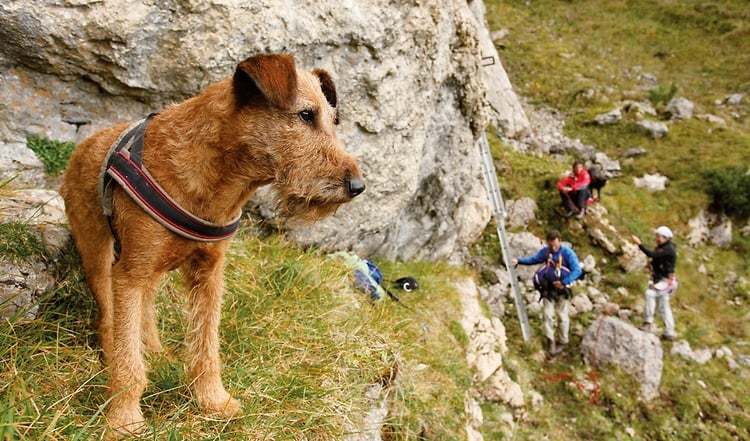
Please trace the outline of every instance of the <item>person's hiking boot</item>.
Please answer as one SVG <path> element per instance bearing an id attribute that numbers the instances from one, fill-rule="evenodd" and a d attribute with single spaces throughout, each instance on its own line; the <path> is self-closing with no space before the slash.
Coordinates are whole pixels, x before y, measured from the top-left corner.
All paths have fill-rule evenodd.
<path id="1" fill-rule="evenodd" d="M 583 219 L 585 216 L 585 209 L 584 211 L 583 209 L 576 213 L 575 217 L 578 219 Z"/>
<path id="2" fill-rule="evenodd" d="M 555 356 L 564 353 L 567 347 L 567 343 L 558 343 L 560 344 L 556 344 L 550 352 L 550 356 Z"/>
<path id="3" fill-rule="evenodd" d="M 576 214 L 575 210 L 567 210 L 565 214 L 565 217 L 568 218 L 572 217 L 575 213 Z"/>
<path id="4" fill-rule="evenodd" d="M 667 341 L 673 341 L 675 340 L 677 336 L 676 334 L 672 334 L 664 333 L 663 335 L 662 333 L 661 339 Z"/>
<path id="5" fill-rule="evenodd" d="M 651 332 L 652 330 L 652 323 L 648 322 L 644 322 L 638 329 L 644 332 Z"/>
<path id="6" fill-rule="evenodd" d="M 554 355 L 557 350 L 556 343 L 554 339 L 547 338 L 547 351 L 550 356 Z"/>

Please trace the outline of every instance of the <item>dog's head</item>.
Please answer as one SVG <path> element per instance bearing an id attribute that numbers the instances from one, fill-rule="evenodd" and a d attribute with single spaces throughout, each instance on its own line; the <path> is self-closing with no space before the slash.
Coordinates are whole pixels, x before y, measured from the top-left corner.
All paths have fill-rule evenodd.
<path id="1" fill-rule="evenodd" d="M 365 186 L 354 157 L 344 151 L 336 134 L 335 127 L 338 123 L 337 95 L 333 80 L 326 70 L 318 69 L 311 72 L 296 67 L 292 55 L 259 55 L 247 59 L 238 65 L 233 78 L 233 90 L 237 112 L 248 151 L 249 166 L 263 168 L 275 190 L 278 213 L 284 217 L 294 217 L 306 220 L 315 220 L 333 213 L 341 204 L 349 201 L 364 191 Z"/>

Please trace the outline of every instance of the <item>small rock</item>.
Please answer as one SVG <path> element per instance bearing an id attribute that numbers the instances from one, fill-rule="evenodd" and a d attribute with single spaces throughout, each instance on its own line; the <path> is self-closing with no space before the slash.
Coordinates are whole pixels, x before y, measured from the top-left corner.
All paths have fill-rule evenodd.
<path id="1" fill-rule="evenodd" d="M 649 102 L 638 101 L 634 101 L 628 100 L 623 103 L 623 108 L 627 113 L 632 114 L 638 119 L 642 119 L 646 115 L 656 116 L 657 112 Z"/>
<path id="2" fill-rule="evenodd" d="M 491 32 L 490 37 L 493 41 L 496 41 L 501 40 L 506 37 L 510 33 L 508 29 L 505 28 L 500 30 Z"/>
<path id="3" fill-rule="evenodd" d="M 544 398 L 541 394 L 536 391 L 531 391 L 530 395 L 531 399 L 532 410 L 537 410 L 541 408 L 544 404 Z"/>
<path id="4" fill-rule="evenodd" d="M 653 85 L 655 85 L 658 81 L 657 77 L 652 74 L 648 73 L 643 73 L 640 75 L 640 79 L 644 82 Z"/>
<path id="5" fill-rule="evenodd" d="M 736 94 L 732 94 L 725 97 L 724 102 L 729 105 L 734 106 L 739 106 L 745 95 L 746 94 L 740 93 L 734 93 Z"/>
<path id="6" fill-rule="evenodd" d="M 726 121 L 724 119 L 714 115 L 708 114 L 696 114 L 696 118 L 704 120 L 716 126 L 720 129 L 726 129 L 727 127 Z"/>
<path id="7" fill-rule="evenodd" d="M 639 188 L 646 188 L 650 192 L 661 191 L 665 190 L 668 178 L 657 173 L 652 175 L 650 174 L 646 174 L 641 178 L 633 177 L 634 185 Z"/>
<path id="8" fill-rule="evenodd" d="M 574 297 L 571 301 L 571 306 L 573 310 L 571 313 L 571 317 L 578 314 L 590 312 L 593 308 L 593 304 L 587 296 L 583 294 L 579 294 Z"/>
<path id="9" fill-rule="evenodd" d="M 722 215 L 721 223 L 718 225 L 710 229 L 709 234 L 709 238 L 710 242 L 717 246 L 721 248 L 727 248 L 732 242 L 732 224 L 731 220 Z"/>
<path id="10" fill-rule="evenodd" d="M 622 154 L 624 157 L 629 158 L 639 156 L 641 156 L 647 153 L 647 150 L 641 147 L 633 147 L 624 151 Z"/>
<path id="11" fill-rule="evenodd" d="M 613 110 L 604 114 L 597 115 L 594 119 L 594 122 L 599 125 L 610 125 L 619 123 L 622 119 L 622 114 L 620 108 L 617 108 Z"/>
<path id="12" fill-rule="evenodd" d="M 685 98 L 673 98 L 668 104 L 665 109 L 665 113 L 672 119 L 688 119 L 692 117 L 694 105 L 693 102 Z"/>
<path id="13" fill-rule="evenodd" d="M 740 231 L 740 233 L 743 237 L 748 236 L 750 235 L 750 220 L 747 225 L 743 227 Z"/>
<path id="14" fill-rule="evenodd" d="M 651 137 L 655 139 L 661 138 L 665 136 L 669 131 L 668 127 L 664 123 L 651 121 L 647 120 L 637 121 L 636 126 L 638 127 L 647 133 Z"/>
<path id="15" fill-rule="evenodd" d="M 507 220 L 507 227 L 510 228 L 527 227 L 532 221 L 536 220 L 535 213 L 538 207 L 536 203 L 532 198 L 524 197 L 517 200 L 510 200 L 506 202 Z"/>

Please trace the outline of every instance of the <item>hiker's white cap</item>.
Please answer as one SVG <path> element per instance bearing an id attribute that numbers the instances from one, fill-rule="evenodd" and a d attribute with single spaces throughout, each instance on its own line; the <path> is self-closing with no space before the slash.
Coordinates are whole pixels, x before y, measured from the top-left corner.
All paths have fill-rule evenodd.
<path id="1" fill-rule="evenodd" d="M 672 232 L 668 227 L 664 226 L 659 226 L 655 231 L 655 233 L 660 235 L 665 238 L 670 239 L 674 236 Z"/>

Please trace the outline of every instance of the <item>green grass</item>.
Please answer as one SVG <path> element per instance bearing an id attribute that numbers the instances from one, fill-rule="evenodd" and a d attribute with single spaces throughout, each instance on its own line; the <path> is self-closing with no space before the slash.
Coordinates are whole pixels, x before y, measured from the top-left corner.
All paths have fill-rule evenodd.
<path id="1" fill-rule="evenodd" d="M 26 224 L 14 222 L 12 223 L 0 223 L 0 256 L 12 261 L 16 261 L 28 259 L 34 257 L 43 257 L 45 253 L 44 241 L 30 229 Z"/>
<path id="2" fill-rule="evenodd" d="M 226 270 L 227 285 L 221 326 L 223 377 L 226 387 L 243 402 L 244 413 L 233 421 L 204 417 L 194 403 L 183 369 L 185 301 L 177 275 L 170 276 L 159 293 L 157 304 L 164 354 L 149 354 L 149 385 L 142 401 L 145 414 L 153 429 L 153 439 L 339 439 L 355 428 L 370 404 L 363 394 L 374 383 L 391 383 L 388 392 L 390 411 L 386 425 L 394 439 L 415 439 L 427 426 L 436 439 L 462 439 L 464 395 L 471 385 L 471 373 L 465 370 L 463 351 L 451 332 L 457 302 L 450 287 L 449 278 L 468 274 L 443 264 L 382 262 L 385 275 L 410 274 L 423 280 L 420 290 L 402 294 L 402 304 L 387 300 L 372 304 L 350 285 L 349 270 L 339 261 L 312 250 L 304 251 L 275 236 L 262 240 L 250 232 L 241 232 L 233 241 Z M 76 254 L 70 253 L 64 262 L 65 276 L 56 291 L 43 301 L 37 321 L 21 323 L 11 321 L 0 324 L 0 440 L 70 439 L 99 439 L 103 434 L 107 373 L 102 371 L 93 325 L 96 308 L 85 286 Z"/>
<path id="3" fill-rule="evenodd" d="M 64 171 L 75 148 L 76 144 L 72 142 L 68 142 L 58 141 L 33 135 L 27 138 L 27 147 L 33 151 L 43 164 L 46 173 L 54 176 L 58 175 Z"/>

